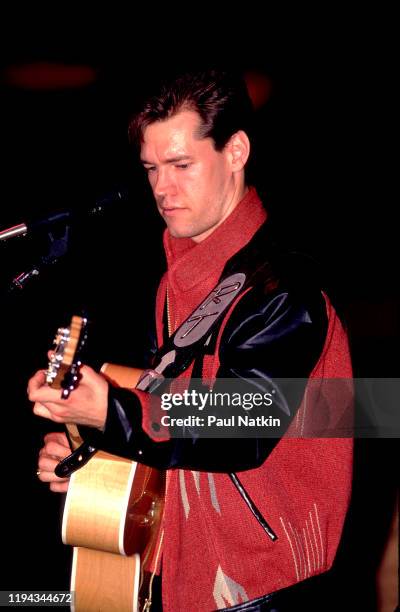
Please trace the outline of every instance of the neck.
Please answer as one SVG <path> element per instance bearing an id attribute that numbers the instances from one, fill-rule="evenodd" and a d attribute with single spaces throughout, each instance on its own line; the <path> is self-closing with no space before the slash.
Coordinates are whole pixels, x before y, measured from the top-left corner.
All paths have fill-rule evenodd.
<path id="1" fill-rule="evenodd" d="M 227 203 L 225 214 L 223 215 L 218 224 L 207 231 L 198 236 L 192 237 L 192 240 L 197 243 L 203 242 L 207 238 L 229 217 L 237 206 L 243 199 L 249 190 L 244 180 L 244 175 L 239 175 L 241 176 L 234 175 L 234 183 L 232 193 Z"/>

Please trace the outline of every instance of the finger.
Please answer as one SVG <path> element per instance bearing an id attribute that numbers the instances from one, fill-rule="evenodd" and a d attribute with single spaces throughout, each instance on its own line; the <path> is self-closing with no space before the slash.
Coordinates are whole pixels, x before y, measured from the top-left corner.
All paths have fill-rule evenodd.
<path id="1" fill-rule="evenodd" d="M 54 389 L 47 385 L 45 379 L 38 376 L 36 379 L 37 380 L 31 379 L 28 384 L 28 397 L 31 401 L 36 402 L 36 401 L 43 402 L 58 402 L 65 401 L 62 397 L 60 389 Z M 40 383 L 44 380 L 43 384 Z"/>
<path id="2" fill-rule="evenodd" d="M 45 385 L 46 381 L 46 374 L 44 370 L 39 370 L 32 376 L 28 382 L 28 395 L 29 395 L 31 391 L 35 391 Z"/>
<path id="3" fill-rule="evenodd" d="M 70 452 L 70 447 L 68 439 L 66 433 L 61 431 L 59 432 L 53 432 L 49 433 L 44 436 L 44 447 L 51 443 L 55 443 L 62 449 L 67 450 L 65 451 Z"/>
<path id="4" fill-rule="evenodd" d="M 69 483 L 69 481 L 65 482 L 51 482 L 49 487 L 52 492 L 62 493 L 66 493 L 68 489 Z"/>
<path id="5" fill-rule="evenodd" d="M 52 415 L 48 408 L 42 404 L 38 402 L 37 401 L 34 405 L 33 409 L 33 413 L 38 416 L 49 419 L 52 419 Z"/>
<path id="6" fill-rule="evenodd" d="M 65 482 L 69 480 L 68 478 L 60 478 L 53 472 L 55 471 L 42 471 L 39 467 L 39 472 L 37 475 L 40 481 L 43 482 L 48 483 L 57 482 Z"/>
<path id="7" fill-rule="evenodd" d="M 90 366 L 86 365 L 83 364 L 80 368 L 80 373 L 82 377 L 82 381 L 84 382 L 86 381 L 90 383 L 91 382 L 98 381 L 99 379 L 104 380 L 104 377 L 97 372 L 92 368 Z"/>
<path id="8" fill-rule="evenodd" d="M 63 423 L 68 422 L 67 418 L 59 415 L 57 413 L 59 409 L 56 405 L 49 403 L 45 405 L 38 402 L 36 402 L 33 409 L 34 414 L 41 417 L 51 420 L 57 423 Z"/>
<path id="9" fill-rule="evenodd" d="M 49 455 L 42 455 L 41 457 L 40 455 L 38 462 L 38 466 L 40 473 L 38 476 L 45 472 L 54 472 L 55 468 L 59 462 L 57 459 Z"/>
<path id="10" fill-rule="evenodd" d="M 49 474 L 53 476 L 53 480 L 65 480 L 65 478 L 59 478 L 55 473 L 55 467 L 59 464 L 59 460 L 49 456 L 43 456 L 39 458 L 38 464 L 39 472 L 39 477 L 45 474 Z"/>
<path id="11" fill-rule="evenodd" d="M 57 423 L 65 423 L 70 421 L 71 419 L 68 415 L 65 410 L 65 406 L 52 402 L 35 402 L 33 409 L 34 414 L 41 417 L 49 419 Z"/>
<path id="12" fill-rule="evenodd" d="M 49 441 L 51 442 L 46 443 L 45 447 L 43 447 L 43 451 L 42 455 L 51 457 L 60 460 L 71 454 L 71 450 L 69 446 L 68 447 L 61 445 L 54 441 Z"/>

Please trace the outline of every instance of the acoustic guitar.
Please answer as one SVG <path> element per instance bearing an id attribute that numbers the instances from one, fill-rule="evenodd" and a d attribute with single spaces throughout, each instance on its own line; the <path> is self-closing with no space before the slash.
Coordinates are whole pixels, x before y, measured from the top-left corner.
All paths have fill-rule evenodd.
<path id="1" fill-rule="evenodd" d="M 102 611 L 107 612 L 121 612 L 150 610 L 152 575 L 150 569 L 157 565 L 162 539 L 161 526 L 165 489 L 165 473 L 135 462 L 100 451 L 95 451 L 88 461 L 71 475 L 63 513 L 62 534 L 63 542 L 74 547 L 71 577 L 71 591 L 75 592 L 74 609 L 78 612 Z M 55 346 L 47 370 L 47 383 L 55 388 L 62 389 L 65 398 L 79 383 L 80 354 L 86 340 L 87 321 L 84 317 L 73 316 L 69 327 L 59 329 L 54 342 Z M 138 384 L 142 370 L 110 364 L 104 364 L 100 372 L 114 385 L 132 389 Z M 71 445 L 73 451 L 80 447 L 83 441 L 75 424 L 71 423 L 66 426 Z"/>

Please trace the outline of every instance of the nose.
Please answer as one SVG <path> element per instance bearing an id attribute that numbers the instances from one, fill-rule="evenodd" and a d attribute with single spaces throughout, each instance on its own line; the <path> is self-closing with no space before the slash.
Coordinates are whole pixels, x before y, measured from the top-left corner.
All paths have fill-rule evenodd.
<path id="1" fill-rule="evenodd" d="M 153 186 L 153 190 L 154 194 L 157 198 L 162 198 L 169 194 L 173 191 L 174 187 L 173 181 L 171 176 L 170 167 L 160 167 L 157 171 L 157 175 L 154 182 Z"/>

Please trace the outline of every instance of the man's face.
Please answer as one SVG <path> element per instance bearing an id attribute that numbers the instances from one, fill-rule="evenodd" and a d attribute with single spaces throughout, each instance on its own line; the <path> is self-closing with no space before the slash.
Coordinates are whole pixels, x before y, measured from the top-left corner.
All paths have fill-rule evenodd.
<path id="1" fill-rule="evenodd" d="M 231 212 L 243 195 L 235 181 L 228 144 L 221 152 L 215 150 L 213 140 L 209 138 L 199 139 L 198 132 L 201 117 L 194 111 L 183 111 L 169 119 L 151 124 L 144 130 L 141 151 L 141 160 L 148 174 L 149 181 L 160 213 L 166 223 L 171 234 L 176 237 L 191 237 L 197 242 L 204 240 Z"/>

